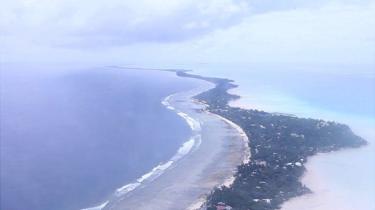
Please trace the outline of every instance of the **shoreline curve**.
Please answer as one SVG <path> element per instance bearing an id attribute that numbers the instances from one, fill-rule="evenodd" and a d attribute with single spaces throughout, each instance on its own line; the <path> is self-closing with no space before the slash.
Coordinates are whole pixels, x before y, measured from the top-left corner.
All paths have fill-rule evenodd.
<path id="1" fill-rule="evenodd" d="M 233 182 L 237 166 L 249 160 L 250 153 L 247 136 L 240 127 L 227 119 L 206 110 L 207 105 L 197 100 L 193 99 L 193 97 L 214 87 L 212 83 L 204 81 L 205 85 L 188 91 L 179 92 L 166 97 L 161 103 L 168 109 L 175 112 L 180 116 L 185 119 L 192 130 L 192 137 L 181 146 L 175 156 L 171 158 L 168 162 L 161 164 L 163 167 L 155 177 L 150 179 L 155 168 L 147 174 L 142 176 L 140 182 L 128 184 L 118 190 L 126 192 L 113 198 L 103 206 L 103 204 L 95 208 L 84 209 L 87 210 L 95 210 L 120 209 L 127 206 L 133 209 L 148 209 L 152 202 L 159 205 L 163 205 L 162 209 L 175 209 L 178 200 L 183 203 L 180 207 L 192 210 L 201 208 L 210 192 L 216 187 L 225 186 L 230 186 Z M 182 181 L 186 178 L 189 182 L 184 183 L 184 188 L 183 192 L 189 191 L 175 200 L 175 205 L 170 199 L 166 200 L 154 198 L 145 206 L 135 205 L 140 203 L 136 200 L 150 200 L 146 197 L 156 191 L 153 187 L 160 185 L 171 185 L 164 181 L 168 175 L 178 173 L 176 180 Z M 204 154 L 210 152 L 210 146 L 213 152 L 208 160 L 199 162 L 197 159 L 204 159 Z M 187 165 L 186 162 L 192 162 L 188 166 L 197 168 L 192 175 L 188 175 L 189 167 L 180 165 Z M 212 132 L 221 134 L 220 138 L 213 137 L 204 130 L 208 129 Z M 214 125 L 210 125 L 210 121 L 213 121 L 221 126 L 219 128 Z M 185 153 L 176 158 L 180 152 L 182 147 Z M 210 141 L 216 141 L 217 138 L 220 143 L 216 142 L 210 145 Z M 173 176 L 169 182 L 173 184 Z M 171 190 L 168 197 L 173 195 Z M 184 173 L 186 177 L 181 177 Z M 202 185 L 205 187 L 196 187 Z"/>

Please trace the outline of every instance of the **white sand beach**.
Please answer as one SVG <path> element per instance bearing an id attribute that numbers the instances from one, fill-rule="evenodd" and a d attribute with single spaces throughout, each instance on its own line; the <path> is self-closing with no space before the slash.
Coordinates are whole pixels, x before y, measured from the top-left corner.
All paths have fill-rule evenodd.
<path id="1" fill-rule="evenodd" d="M 214 187 L 231 184 L 237 166 L 241 164 L 249 155 L 249 151 L 246 141 L 248 140 L 239 127 L 223 118 L 205 111 L 203 105 L 192 99 L 192 97 L 214 86 L 210 83 L 202 81 L 202 86 L 196 89 L 181 93 L 171 95 L 164 104 L 167 108 L 185 118 L 192 129 L 193 136 L 199 135 L 201 139 L 195 141 L 193 146 L 188 154 L 174 161 L 164 169 L 161 175 L 151 180 L 144 180 L 140 185 L 110 202 L 104 209 L 109 209 L 113 210 L 122 209 L 142 210 L 153 209 L 198 209 L 204 201 L 206 197 Z M 195 124 L 194 121 L 199 122 L 199 126 Z"/>
<path id="2" fill-rule="evenodd" d="M 313 193 L 290 199 L 282 205 L 282 210 L 330 210 L 334 209 L 347 210 L 375 210 L 375 202 L 373 198 L 375 194 L 375 125 L 374 121 L 360 117 L 331 112 L 311 107 L 302 102 L 294 100 L 288 101 L 285 97 L 277 96 L 265 96 L 259 99 L 250 95 L 245 95 L 238 89 L 231 89 L 231 93 L 240 95 L 242 98 L 231 103 L 230 105 L 235 107 L 259 109 L 271 112 L 279 112 L 283 113 L 294 114 L 300 117 L 310 117 L 322 119 L 334 120 L 349 125 L 355 133 L 368 141 L 369 145 L 360 148 L 348 149 L 344 149 L 328 153 L 323 153 L 310 157 L 305 165 L 307 170 L 301 179 L 302 183 L 312 190 Z"/>
<path id="3" fill-rule="evenodd" d="M 310 158 L 306 165 L 307 171 L 301 180 L 301 182 L 311 189 L 313 193 L 291 199 L 282 205 L 282 210 L 330 210 L 334 209 L 349 210 L 375 210 L 375 202 L 373 198 L 375 194 L 375 182 L 373 178 L 375 177 L 375 131 L 366 131 L 362 129 L 357 132 L 368 141 L 369 145 L 365 147 L 354 149 L 346 149 L 335 152 L 319 154 Z"/>

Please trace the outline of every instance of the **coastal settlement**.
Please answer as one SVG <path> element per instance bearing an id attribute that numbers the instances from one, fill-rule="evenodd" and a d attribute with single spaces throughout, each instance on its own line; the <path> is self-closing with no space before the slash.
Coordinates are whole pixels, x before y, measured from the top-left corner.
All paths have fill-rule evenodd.
<path id="1" fill-rule="evenodd" d="M 241 127 L 249 138 L 249 144 L 251 151 L 250 161 L 245 164 L 239 165 L 232 185 L 228 187 L 222 186 L 213 190 L 208 197 L 202 209 L 214 210 L 218 209 L 249 210 L 268 210 L 279 209 L 282 203 L 291 198 L 312 192 L 299 181 L 306 169 L 304 165 L 309 157 L 321 152 L 330 152 L 345 148 L 353 148 L 368 144 L 365 140 L 354 134 L 348 126 L 343 124 L 314 119 L 302 118 L 290 115 L 238 108 L 229 106 L 229 101 L 240 98 L 238 96 L 227 93 L 229 89 L 237 87 L 232 80 L 208 77 L 190 74 L 185 71 L 175 71 L 178 76 L 205 80 L 216 84 L 214 88 L 195 96 L 195 98 L 206 104 L 209 112 L 217 114 L 235 123 Z"/>

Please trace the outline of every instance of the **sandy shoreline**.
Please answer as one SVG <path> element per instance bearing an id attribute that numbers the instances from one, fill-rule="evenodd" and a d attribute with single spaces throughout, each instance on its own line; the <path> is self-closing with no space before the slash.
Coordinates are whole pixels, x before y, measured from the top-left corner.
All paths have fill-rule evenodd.
<path id="1" fill-rule="evenodd" d="M 372 198 L 375 194 L 375 182 L 371 180 L 375 173 L 375 167 L 362 164 L 364 162 L 374 163 L 375 159 L 374 147 L 375 139 L 375 133 L 371 128 L 372 122 L 368 122 L 360 118 L 352 118 L 347 116 L 334 113 L 316 112 L 320 115 L 314 115 L 316 110 L 311 110 L 304 108 L 290 108 L 289 106 L 288 110 L 297 110 L 295 114 L 305 117 L 321 118 L 335 120 L 347 124 L 359 135 L 365 138 L 371 144 L 361 148 L 348 148 L 337 151 L 326 153 L 320 153 L 310 157 L 305 165 L 306 171 L 300 179 L 302 183 L 312 190 L 312 193 L 292 198 L 281 205 L 281 210 L 330 210 L 334 209 L 349 210 L 363 209 L 364 210 L 371 210 L 375 209 L 375 203 Z M 256 108 L 262 109 L 269 108 L 265 111 L 278 111 L 285 112 L 286 110 L 277 110 L 272 105 L 256 104 L 257 100 L 252 100 L 250 105 L 248 99 L 243 99 L 230 102 L 230 106 L 247 109 Z M 238 89 L 232 89 L 228 92 L 243 96 Z M 368 170 L 364 173 L 363 174 L 363 170 Z M 362 173 L 355 173 L 360 171 Z"/>
<path id="2" fill-rule="evenodd" d="M 311 189 L 314 193 L 293 198 L 283 204 L 281 210 L 329 210 L 333 209 L 350 210 L 375 210 L 375 203 L 372 198 L 375 194 L 375 182 L 372 180 L 375 175 L 375 152 L 374 144 L 375 136 L 373 131 L 372 134 L 363 136 L 371 143 L 365 147 L 352 149 L 350 148 L 328 153 L 320 153 L 309 158 L 305 166 L 307 170 L 301 180 L 301 182 Z M 366 164 L 362 163 L 366 160 Z"/>
<path id="3" fill-rule="evenodd" d="M 246 161 L 250 154 L 247 144 L 248 138 L 241 129 L 233 123 L 217 115 L 208 112 L 204 110 L 205 106 L 197 101 L 192 99 L 192 97 L 213 87 L 212 83 L 202 82 L 203 86 L 186 92 L 174 94 L 168 98 L 167 108 L 185 118 L 190 117 L 199 123 L 200 130 L 193 130 L 193 135 L 201 135 L 201 141 L 185 156 L 178 160 L 163 171 L 163 174 L 153 180 L 143 182 L 141 185 L 109 203 L 102 209 L 109 209 L 113 210 L 120 209 L 191 209 L 198 209 L 204 202 L 206 197 L 214 187 L 224 185 L 228 186 L 234 181 L 233 176 L 236 170 L 237 166 Z M 188 121 L 191 128 L 193 123 Z"/>

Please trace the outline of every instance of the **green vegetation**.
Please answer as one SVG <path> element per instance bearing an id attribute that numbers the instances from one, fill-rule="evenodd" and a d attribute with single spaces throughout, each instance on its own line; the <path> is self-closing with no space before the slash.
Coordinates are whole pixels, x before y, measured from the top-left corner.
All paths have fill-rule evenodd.
<path id="1" fill-rule="evenodd" d="M 266 210 L 279 209 L 281 204 L 290 198 L 311 192 L 299 180 L 305 170 L 304 163 L 306 163 L 308 157 L 320 152 L 328 152 L 337 150 L 342 148 L 357 147 L 366 144 L 366 141 L 354 134 L 348 126 L 334 122 L 330 122 L 312 119 L 300 118 L 293 116 L 270 113 L 256 110 L 247 110 L 228 106 L 229 101 L 239 97 L 226 92 L 228 89 L 236 87 L 231 80 L 216 78 L 211 78 L 194 75 L 189 74 L 185 72 L 176 72 L 180 76 L 201 79 L 212 82 L 217 86 L 214 88 L 195 97 L 197 99 L 207 104 L 210 112 L 218 114 L 232 121 L 240 126 L 246 133 L 250 140 L 249 145 L 251 149 L 251 157 L 249 163 L 238 166 L 238 171 L 235 175 L 235 180 L 233 184 L 229 189 L 225 187 L 214 189 L 208 198 L 206 205 L 207 209 L 216 209 L 215 205 L 219 202 L 223 202 L 238 210 Z"/>

